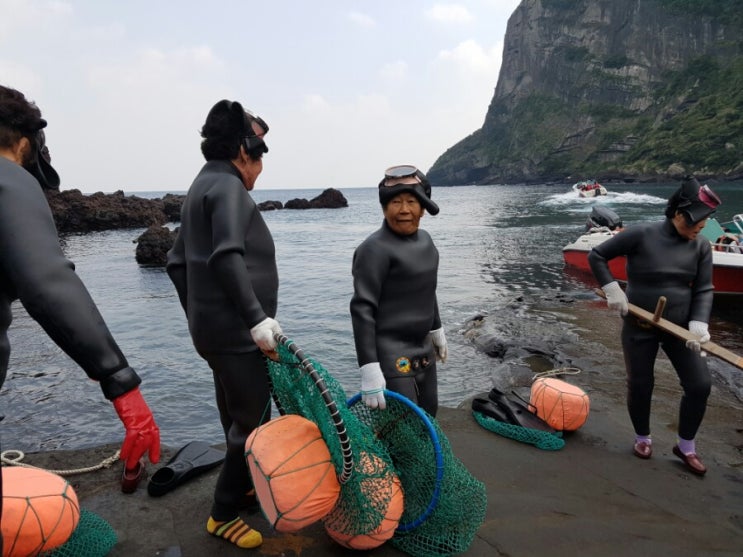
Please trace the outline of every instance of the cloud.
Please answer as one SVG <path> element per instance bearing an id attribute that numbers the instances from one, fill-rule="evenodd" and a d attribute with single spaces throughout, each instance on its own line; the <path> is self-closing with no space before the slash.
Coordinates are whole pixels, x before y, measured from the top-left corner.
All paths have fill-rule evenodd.
<path id="1" fill-rule="evenodd" d="M 473 20 L 473 17 L 467 8 L 459 4 L 437 4 L 425 12 L 425 13 L 428 18 L 438 22 L 449 23 L 467 23 Z"/>
<path id="2" fill-rule="evenodd" d="M 380 69 L 379 74 L 383 79 L 392 80 L 397 80 L 404 79 L 408 74 L 408 67 L 407 63 L 401 60 L 400 60 L 386 64 Z"/>
<path id="3" fill-rule="evenodd" d="M 486 49 L 473 40 L 466 40 L 450 50 L 441 50 L 438 55 L 438 60 L 445 63 L 455 66 L 460 72 L 465 71 L 497 78 L 502 59 L 503 47 L 503 41 L 498 42 L 495 46 Z"/>
<path id="4" fill-rule="evenodd" d="M 326 99 L 322 95 L 316 94 L 311 94 L 305 96 L 303 104 L 303 110 L 309 113 L 324 112 L 330 110 L 330 105 Z"/>
<path id="5" fill-rule="evenodd" d="M 266 118 L 272 130 L 267 139 L 270 147 L 259 188 L 375 186 L 384 167 L 400 162 L 411 162 L 425 168 L 450 146 L 480 126 L 498 77 L 502 47 L 496 43 L 501 16 L 516 0 L 465 2 L 441 0 L 424 14 L 419 2 L 390 11 L 376 5 L 342 8 L 322 4 L 298 8 L 299 22 L 285 38 L 271 30 L 286 24 L 286 9 L 272 3 L 236 9 L 235 16 L 211 31 L 202 24 L 211 14 L 207 5 L 194 3 L 173 26 L 172 11 L 164 4 L 152 3 L 144 20 L 139 3 L 117 4 L 52 0 L 0 0 L 0 79 L 15 86 L 37 102 L 50 123 L 47 136 L 65 190 L 74 187 L 86 191 L 186 189 L 202 164 L 199 132 L 209 108 L 220 98 L 239 99 Z M 250 44 L 261 44 L 261 51 L 246 56 L 243 13 L 263 22 L 252 30 Z M 412 33 L 411 22 L 421 24 Z"/>
<path id="6" fill-rule="evenodd" d="M 61 18 L 65 18 L 73 13 L 73 9 L 69 3 L 56 0 L 42 2 L 25 0 L 0 0 L 0 43 L 12 40 L 29 40 L 29 32 L 43 33 L 57 23 Z"/>
<path id="7" fill-rule="evenodd" d="M 271 131 L 268 137 L 269 151 L 265 158 L 263 171 L 257 187 L 271 188 L 375 186 L 379 179 L 378 175 L 388 166 L 398 160 L 411 140 L 399 131 L 407 127 L 405 118 L 396 113 L 388 97 L 382 94 L 364 94 L 345 101 L 335 101 L 320 95 L 306 95 L 301 106 L 297 108 L 288 107 L 271 121 Z"/>
<path id="8" fill-rule="evenodd" d="M 350 12 L 348 15 L 348 19 L 354 23 L 361 27 L 367 28 L 371 28 L 375 27 L 376 23 L 374 19 L 370 16 L 366 14 L 358 12 Z"/>
<path id="9" fill-rule="evenodd" d="M 436 58 L 430 66 L 430 80 L 426 82 L 424 90 L 436 90 L 435 98 L 429 103 L 425 93 L 419 96 L 417 105 L 409 110 L 419 111 L 417 118 L 422 136 L 432 146 L 424 163 L 430 164 L 447 149 L 482 126 L 485 114 L 493 95 L 501 65 L 503 45 L 502 40 L 491 47 L 485 47 L 473 40 L 465 40 L 451 49 L 440 50 Z"/>
<path id="10" fill-rule="evenodd" d="M 199 132 L 209 108 L 220 98 L 235 98 L 234 92 L 224 85 L 227 66 L 209 47 L 196 46 L 169 50 L 150 48 L 120 52 L 124 59 L 100 61 L 83 69 L 86 87 L 77 94 L 70 93 L 47 99 L 48 112 L 57 114 L 53 122 L 55 130 L 63 130 L 67 140 L 54 143 L 54 157 L 63 178 L 63 190 L 74 187 L 86 191 L 112 191 L 118 189 L 185 189 L 202 162 L 199 152 Z M 97 165 L 89 166 L 78 164 L 82 144 L 87 159 L 97 161 Z M 94 169 L 104 160 L 108 166 L 105 174 Z M 186 160 L 176 165 L 174 159 Z"/>
<path id="11" fill-rule="evenodd" d="M 6 86 L 11 87 L 25 93 L 31 91 L 38 93 L 42 88 L 43 80 L 38 74 L 28 67 L 23 65 L 17 64 L 12 61 L 0 59 L 0 76 L 2 76 L 2 84 Z M 30 100 L 34 100 L 32 95 L 28 95 Z"/>
<path id="12" fill-rule="evenodd" d="M 82 29 L 80 33 L 83 40 L 87 39 L 97 42 L 111 42 L 124 39 L 127 35 L 126 28 L 123 24 L 119 23 L 110 23 L 112 24 L 95 26 L 89 28 Z"/>
<path id="13" fill-rule="evenodd" d="M 171 90 L 181 82 L 197 83 L 205 77 L 194 72 L 206 72 L 219 71 L 225 68 L 225 63 L 217 57 L 209 46 L 196 46 L 168 51 L 152 48 L 141 48 L 134 57 L 119 64 L 100 64 L 91 68 L 88 75 L 89 84 L 99 87 L 102 93 L 114 93 L 126 87 L 126 96 L 132 95 L 132 89 L 142 92 L 161 88 Z"/>

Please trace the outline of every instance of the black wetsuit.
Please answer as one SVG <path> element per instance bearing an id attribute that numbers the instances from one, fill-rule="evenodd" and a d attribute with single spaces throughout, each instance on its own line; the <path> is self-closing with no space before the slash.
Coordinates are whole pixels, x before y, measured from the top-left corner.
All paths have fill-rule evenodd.
<path id="1" fill-rule="evenodd" d="M 228 161 L 214 160 L 206 163 L 193 182 L 182 208 L 180 229 L 173 247 L 168 254 L 167 271 L 175 286 L 188 319 L 189 330 L 196 350 L 208 363 L 213 372 L 217 402 L 227 446 L 226 458 L 216 485 L 212 516 L 216 520 L 230 520 L 235 517 L 244 494 L 253 487 L 244 456 L 245 440 L 254 429 L 270 419 L 270 392 L 265 358 L 251 338 L 250 329 L 267 317 L 275 317 L 277 307 L 278 277 L 273 239 L 254 201 L 244 186 L 237 169 Z"/>
<path id="2" fill-rule="evenodd" d="M 89 377 L 99 383 L 105 397 L 112 400 L 138 386 L 141 381 L 136 372 L 131 368 L 112 336 L 89 293 L 75 271 L 74 264 L 65 257 L 59 243 L 58 235 L 51 211 L 38 181 L 22 167 L 0 155 L 0 388 L 6 377 L 11 349 L 7 333 L 12 321 L 11 303 L 18 298 L 31 317 L 37 321 L 56 344 L 82 368 Z M 2 483 L 0 479 L 0 500 L 2 497 Z"/>
<path id="3" fill-rule="evenodd" d="M 12 319 L 11 303 L 18 298 L 31 317 L 35 319 L 58 346 L 78 364 L 92 380 L 98 381 L 106 398 L 112 400 L 139 385 L 141 380 L 128 363 L 112 336 L 89 293 L 75 271 L 74 264 L 65 257 L 60 246 L 57 232 L 50 208 L 37 180 L 19 165 L 0 156 L 0 386 L 5 379 L 10 353 L 10 346 L 7 334 Z"/>
<path id="4" fill-rule="evenodd" d="M 670 219 L 662 221 L 630 227 L 594 248 L 588 257 L 591 268 L 600 285 L 605 285 L 615 280 L 608 269 L 608 261 L 623 254 L 627 256 L 627 293 L 628 301 L 648 311 L 654 312 L 659 296 L 666 296 L 667 302 L 663 317 L 686 329 L 690 320 L 709 323 L 713 296 L 712 272 L 713 268 L 710 243 L 701 235 L 691 241 L 681 238 Z M 682 439 L 693 440 L 705 413 L 707 399 L 711 389 L 711 379 L 705 358 L 687 348 L 684 341 L 628 315 L 624 320 L 621 337 L 628 379 L 628 409 L 637 435 L 650 435 L 649 419 L 654 379 L 654 363 L 660 345 L 675 368 L 684 392 L 680 405 L 678 434 Z"/>
<path id="5" fill-rule="evenodd" d="M 379 362 L 385 377 L 388 389 L 402 394 L 415 402 L 433 416 L 437 413 L 438 401 L 435 351 L 429 332 L 441 327 L 436 294 L 439 254 L 429 234 L 421 229 L 408 237 L 394 234 L 385 221 L 380 229 L 371 234 L 355 251 L 353 259 L 354 294 L 350 306 L 358 364 L 362 366 L 368 363 Z"/>

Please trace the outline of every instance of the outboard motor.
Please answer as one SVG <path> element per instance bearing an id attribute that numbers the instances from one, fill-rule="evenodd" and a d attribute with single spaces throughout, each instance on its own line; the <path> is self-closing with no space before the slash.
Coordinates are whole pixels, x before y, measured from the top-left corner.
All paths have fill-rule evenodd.
<path id="1" fill-rule="evenodd" d="M 621 219 L 614 211 L 604 206 L 594 206 L 586 223 L 586 231 L 596 228 L 605 227 L 612 231 L 623 226 Z"/>

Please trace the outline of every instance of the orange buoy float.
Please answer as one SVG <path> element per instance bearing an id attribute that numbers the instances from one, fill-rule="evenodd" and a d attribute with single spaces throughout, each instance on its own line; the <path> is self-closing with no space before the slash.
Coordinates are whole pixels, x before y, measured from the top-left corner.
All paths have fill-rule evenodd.
<path id="1" fill-rule="evenodd" d="M 300 415 L 285 415 L 267 422 L 253 431 L 246 441 L 245 455 L 252 476 L 257 498 L 268 521 L 278 532 L 295 532 L 321 519 L 330 512 L 335 505 L 340 494 L 340 487 L 329 450 L 316 424 Z"/>
<path id="2" fill-rule="evenodd" d="M 334 541 L 347 548 L 357 550 L 366 550 L 375 548 L 383 544 L 393 536 L 398 526 L 404 510 L 404 499 L 402 485 L 397 475 L 377 455 L 361 452 L 359 459 L 359 469 L 367 473 L 382 470 L 382 472 L 361 480 L 359 487 L 368 500 L 374 499 L 386 501 L 386 508 L 380 522 L 368 532 L 358 534 L 346 533 L 334 529 L 329 525 L 336 524 L 344 524 L 342 517 L 336 515 L 343 512 L 339 507 L 335 507 L 324 520 L 325 530 Z"/>
<path id="3" fill-rule="evenodd" d="M 536 414 L 555 429 L 561 431 L 573 431 L 579 429 L 587 420 L 590 408 L 590 401 L 588 396 L 581 388 L 556 378 L 539 378 L 531 385 L 530 404 L 536 408 Z"/>
<path id="4" fill-rule="evenodd" d="M 77 496 L 72 487 L 64 478 L 48 471 L 34 468 L 3 466 L 2 471 L 3 490 L 2 505 L 2 517 L 3 557 L 29 556 L 52 550 L 67 542 L 79 522 L 80 510 Z"/>

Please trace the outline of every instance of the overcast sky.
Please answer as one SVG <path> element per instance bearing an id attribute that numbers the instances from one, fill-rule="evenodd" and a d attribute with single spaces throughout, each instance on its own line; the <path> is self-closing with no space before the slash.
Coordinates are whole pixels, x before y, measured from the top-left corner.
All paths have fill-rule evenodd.
<path id="1" fill-rule="evenodd" d="M 275 189 L 376 186 L 386 166 L 409 162 L 426 171 L 445 150 L 481 127 L 499 75 L 506 24 L 519 0 L 476 0 L 445 4 L 420 0 L 196 1 L 124 0 L 0 0 L 0 83 L 21 90 L 40 107 L 49 124 L 46 138 L 64 189 L 77 188 L 85 192 L 186 190 L 202 164 L 199 130 L 210 107 L 221 98 L 236 100 L 265 119 L 271 128 L 266 140 L 270 149 L 256 188 Z"/>

